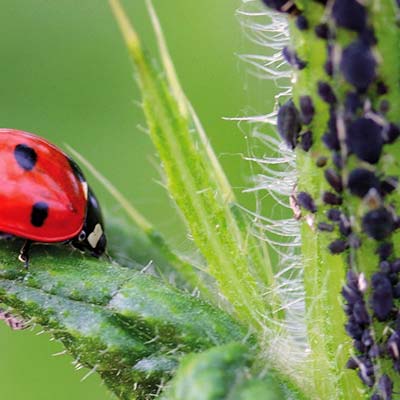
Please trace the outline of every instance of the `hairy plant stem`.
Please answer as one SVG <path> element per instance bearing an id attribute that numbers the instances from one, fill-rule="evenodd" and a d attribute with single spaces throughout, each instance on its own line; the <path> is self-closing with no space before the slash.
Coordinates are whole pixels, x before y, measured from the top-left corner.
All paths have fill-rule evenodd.
<path id="1" fill-rule="evenodd" d="M 327 249 L 329 241 L 333 239 L 332 235 L 316 231 L 316 221 L 303 220 L 301 229 L 302 241 L 302 252 L 307 315 L 306 321 L 309 339 L 311 365 L 307 372 L 312 374 L 313 390 L 315 398 L 322 399 L 361 399 L 362 388 L 355 373 L 344 368 L 350 353 L 351 341 L 344 331 L 345 319 L 340 293 L 344 282 L 346 267 L 345 258 L 330 255 Z M 323 144 L 321 138 L 325 131 L 329 116 L 329 107 L 317 95 L 317 81 L 327 79 L 323 67 L 326 60 L 326 44 L 324 40 L 316 38 L 313 27 L 321 22 L 324 10 L 312 1 L 304 1 L 304 13 L 308 18 L 311 28 L 305 31 L 300 31 L 291 24 L 291 39 L 299 55 L 308 62 L 307 68 L 295 75 L 293 90 L 295 101 L 299 104 L 299 96 L 308 95 L 312 97 L 315 109 L 315 116 L 311 126 L 314 144 L 310 154 L 297 149 L 298 191 L 306 190 L 314 198 L 319 198 L 322 192 L 330 188 L 323 176 L 323 169 L 317 167 L 315 162 L 318 157 L 323 156 L 329 157 L 329 153 Z M 323 211 L 317 213 L 316 218 L 323 215 Z"/>

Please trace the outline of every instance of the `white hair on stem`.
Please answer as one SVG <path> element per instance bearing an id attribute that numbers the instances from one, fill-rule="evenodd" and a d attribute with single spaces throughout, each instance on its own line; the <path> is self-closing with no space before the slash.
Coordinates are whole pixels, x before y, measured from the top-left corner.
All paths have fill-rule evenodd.
<path id="1" fill-rule="evenodd" d="M 267 114 L 233 119 L 250 125 L 252 143 L 257 143 L 257 146 L 249 146 L 251 154 L 245 158 L 255 164 L 260 172 L 253 175 L 253 187 L 246 189 L 247 192 L 255 192 L 257 200 L 256 212 L 248 211 L 253 223 L 253 233 L 257 238 L 266 242 L 269 248 L 275 252 L 279 261 L 275 269 L 276 287 L 268 288 L 264 294 L 266 300 L 272 295 L 281 297 L 283 305 L 274 314 L 284 310 L 286 314 L 283 327 L 280 319 L 268 318 L 269 327 L 266 327 L 267 356 L 270 360 L 296 379 L 299 375 L 299 369 L 303 368 L 309 352 L 305 322 L 305 307 L 301 256 L 300 251 L 301 239 L 299 222 L 293 218 L 274 219 L 270 216 L 262 215 L 262 200 L 266 191 L 275 203 L 290 209 L 290 199 L 297 181 L 296 160 L 295 153 L 284 144 L 275 131 L 278 101 L 285 100 L 291 95 L 292 69 L 282 58 L 282 50 L 289 42 L 288 22 L 284 15 L 266 10 L 260 0 L 242 0 L 242 6 L 237 13 L 246 36 L 261 49 L 262 55 L 245 54 L 238 56 L 250 66 L 249 73 L 260 79 L 273 80 L 279 92 L 275 97 L 275 110 Z M 255 147 L 262 150 L 262 155 L 257 155 Z M 283 333 L 271 336 L 271 330 Z"/>

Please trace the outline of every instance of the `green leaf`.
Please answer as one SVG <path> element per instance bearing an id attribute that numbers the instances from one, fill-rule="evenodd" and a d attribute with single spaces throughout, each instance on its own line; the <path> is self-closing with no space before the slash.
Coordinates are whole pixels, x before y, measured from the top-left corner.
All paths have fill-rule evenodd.
<path id="1" fill-rule="evenodd" d="M 122 399 L 143 399 L 159 390 L 159 385 L 170 378 L 182 355 L 232 341 L 243 340 L 248 333 L 226 314 L 207 303 L 178 290 L 153 277 L 104 261 L 85 257 L 78 253 L 61 246 L 52 246 L 48 249 L 44 246 L 35 246 L 32 251 L 30 268 L 27 272 L 17 260 L 18 242 L 7 242 L 0 248 L 0 301 L 9 307 L 9 311 L 41 326 L 64 344 L 81 365 L 99 373 L 110 388 Z"/>
<path id="2" fill-rule="evenodd" d="M 216 347 L 198 354 L 190 354 L 183 359 L 163 398 L 165 400 L 219 400 L 223 399 L 230 400 L 283 400 L 294 400 L 303 399 L 283 381 L 281 381 L 270 371 L 265 378 L 252 378 L 252 366 L 255 356 L 255 351 L 242 343 L 233 342 L 228 344 Z"/>

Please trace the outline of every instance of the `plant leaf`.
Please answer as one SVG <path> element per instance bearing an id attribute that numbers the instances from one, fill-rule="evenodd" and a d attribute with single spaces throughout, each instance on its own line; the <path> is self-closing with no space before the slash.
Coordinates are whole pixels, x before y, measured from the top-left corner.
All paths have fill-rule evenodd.
<path id="1" fill-rule="evenodd" d="M 48 249 L 43 246 L 35 246 L 32 252 L 30 269 L 26 271 L 16 259 L 18 242 L 4 242 L 0 250 L 0 301 L 15 315 L 39 324 L 61 342 L 76 359 L 78 363 L 99 373 L 110 388 L 122 399 L 145 399 L 159 390 L 159 385 L 170 378 L 182 355 L 232 341 L 243 341 L 248 333 L 225 313 L 200 300 L 163 283 L 159 279 L 101 260 L 84 257 L 79 253 L 60 246 L 52 246 Z"/>

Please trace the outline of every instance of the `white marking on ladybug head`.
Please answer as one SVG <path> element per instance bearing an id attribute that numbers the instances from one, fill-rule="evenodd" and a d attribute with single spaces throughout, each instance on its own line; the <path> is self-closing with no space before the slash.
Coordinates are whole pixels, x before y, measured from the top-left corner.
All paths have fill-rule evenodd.
<path id="1" fill-rule="evenodd" d="M 84 181 L 82 182 L 81 183 L 83 189 L 84 195 L 84 197 L 87 202 L 88 196 L 88 185 L 86 181 Z"/>
<path id="2" fill-rule="evenodd" d="M 103 233 L 103 230 L 101 225 L 97 223 L 93 231 L 89 234 L 88 239 L 90 246 L 95 249 Z"/>

